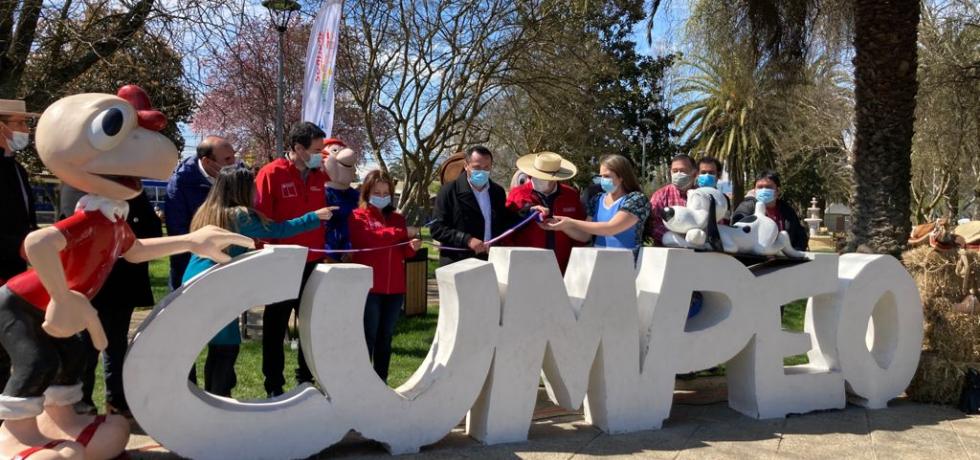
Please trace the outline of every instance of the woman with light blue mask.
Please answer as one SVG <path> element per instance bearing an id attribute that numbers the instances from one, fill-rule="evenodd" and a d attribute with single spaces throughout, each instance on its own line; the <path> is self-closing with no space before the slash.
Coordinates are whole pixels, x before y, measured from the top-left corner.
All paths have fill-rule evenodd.
<path id="1" fill-rule="evenodd" d="M 603 192 L 591 200 L 588 211 L 589 220 L 585 221 L 564 217 L 555 217 L 546 224 L 549 229 L 564 232 L 572 238 L 582 242 L 592 240 L 595 247 L 631 249 L 636 257 L 643 242 L 643 233 L 650 211 L 648 199 L 642 192 L 628 159 L 620 155 L 607 155 L 600 160 L 600 182 Z"/>
<path id="2" fill-rule="evenodd" d="M 396 185 L 389 175 L 375 169 L 366 175 L 360 189 L 360 206 L 353 211 L 348 220 L 351 245 L 357 252 L 352 255 L 352 263 L 370 266 L 373 272 L 373 283 L 367 298 L 363 320 L 368 353 L 377 374 L 382 381 L 387 381 L 393 334 L 405 299 L 406 287 L 405 259 L 412 257 L 421 246 L 421 242 L 418 238 L 418 229 L 407 227 L 405 218 L 396 211 L 392 198 Z"/>
<path id="3" fill-rule="evenodd" d="M 780 231 L 786 231 L 789 235 L 793 248 L 803 251 L 808 249 L 808 232 L 802 224 L 797 213 L 788 203 L 781 199 L 779 194 L 781 183 L 779 175 L 774 171 L 768 170 L 757 175 L 755 183 L 755 188 L 751 193 L 755 196 L 747 196 L 732 214 L 732 224 L 736 223 L 754 214 L 756 202 L 760 201 L 766 205 L 766 215 L 775 221 Z"/>

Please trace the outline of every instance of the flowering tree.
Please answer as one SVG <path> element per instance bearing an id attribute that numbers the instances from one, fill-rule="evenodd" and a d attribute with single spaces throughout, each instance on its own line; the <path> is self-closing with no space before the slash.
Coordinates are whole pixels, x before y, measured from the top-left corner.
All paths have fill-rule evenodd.
<path id="1" fill-rule="evenodd" d="M 278 36 L 265 17 L 246 17 L 236 30 L 236 36 L 226 49 L 216 52 L 208 61 L 210 73 L 205 80 L 206 88 L 197 113 L 191 125 L 192 131 L 204 135 L 221 135 L 230 139 L 238 148 L 240 153 L 248 164 L 261 164 L 271 160 L 275 147 L 275 137 Z M 292 123 L 300 121 L 305 56 L 310 30 L 310 24 L 294 21 L 287 31 L 284 43 L 284 120 L 286 136 Z M 340 90 L 336 96 L 333 136 L 343 139 L 352 149 L 363 150 L 367 144 L 362 119 L 355 110 L 349 96 Z"/>

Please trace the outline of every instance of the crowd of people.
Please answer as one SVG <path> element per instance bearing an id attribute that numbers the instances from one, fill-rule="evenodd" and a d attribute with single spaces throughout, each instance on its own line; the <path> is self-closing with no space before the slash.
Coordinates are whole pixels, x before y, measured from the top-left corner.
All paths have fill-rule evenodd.
<path id="1" fill-rule="evenodd" d="M 395 180 L 382 170 L 368 171 L 357 188 L 336 176 L 353 176 L 356 157 L 340 139 L 329 139 L 317 125 L 301 121 L 290 128 L 286 154 L 262 167 L 257 173 L 239 163 L 232 143 L 219 136 L 208 136 L 198 144 L 196 154 L 180 162 L 168 183 L 163 211 L 167 235 L 185 234 L 211 224 L 267 243 L 300 245 L 310 249 L 303 275 L 304 284 L 318 263 L 342 261 L 367 265 L 373 269 L 373 285 L 365 302 L 364 325 L 367 350 L 380 379 L 387 380 L 393 334 L 406 297 L 405 261 L 421 248 L 421 229 L 409 226 L 394 205 Z M 687 190 L 698 187 L 717 187 L 724 165 L 715 158 L 678 155 L 670 161 L 670 182 L 647 197 L 629 159 L 616 153 L 601 158 L 591 186 L 581 192 L 571 184 L 579 172 L 575 164 L 555 153 L 526 154 L 515 165 L 525 178 L 506 190 L 491 179 L 496 166 L 492 150 L 477 145 L 464 152 L 465 168 L 455 180 L 443 184 L 436 197 L 430 232 L 439 245 L 441 266 L 472 257 L 485 259 L 492 245 L 553 249 L 559 269 L 565 272 L 573 247 L 590 246 L 631 250 L 635 258 L 643 245 L 661 246 L 665 228 L 662 217 L 665 207 L 685 205 Z M 0 209 L 5 218 L 0 226 L 0 283 L 27 268 L 19 250 L 27 233 L 36 227 L 29 176 L 15 155 L 29 145 L 29 114 L 15 101 L 0 101 Z M 118 262 L 101 294 L 93 300 L 110 342 L 103 356 L 108 411 L 123 413 L 128 411 L 120 375 L 133 308 L 153 304 L 147 265 Z M 298 316 L 299 298 L 264 306 L 262 326 L 262 370 L 265 390 L 269 398 L 284 394 L 285 344 L 290 319 Z M 795 249 L 807 249 L 807 236 L 794 209 L 779 198 L 780 178 L 774 171 L 759 173 L 754 188 L 725 221 L 735 223 L 753 213 L 757 200 L 766 204 L 766 214 L 790 234 Z M 242 339 L 237 318 L 208 343 L 203 385 L 207 392 L 228 397 L 236 385 L 235 364 Z M 138 238 L 162 235 L 162 223 L 144 194 L 130 201 L 129 222 Z M 216 263 L 195 255 L 171 256 L 169 286 L 175 290 Z M 93 410 L 91 394 L 98 354 L 94 350 L 87 363 L 86 410 Z M 61 216 L 70 216 L 80 195 L 66 186 L 62 191 Z M 298 383 L 314 382 L 300 346 L 295 378 Z M 328 160 L 344 172 L 328 173 Z M 246 252 L 246 248 L 230 248 L 231 256 Z M 7 372 L 10 366 L 0 362 L 0 372 Z"/>
<path id="2" fill-rule="evenodd" d="M 431 230 L 433 238 L 450 249 L 441 253 L 441 265 L 472 257 L 485 259 L 489 248 L 486 241 L 498 238 L 532 212 L 542 214 L 538 222 L 520 228 L 510 237 L 498 243 L 504 245 L 553 249 L 561 271 L 565 271 L 572 247 L 590 245 L 595 247 L 629 249 L 636 256 L 643 245 L 662 246 L 662 237 L 667 230 L 663 221 L 663 212 L 668 207 L 686 205 L 687 191 L 699 187 L 717 187 L 724 167 L 718 159 L 706 156 L 697 161 L 683 153 L 672 158 L 670 164 L 671 181 L 648 197 L 644 193 L 629 159 L 613 153 L 600 159 L 594 186 L 580 192 L 567 183 L 578 174 L 575 165 L 555 153 L 528 154 L 516 161 L 520 177 L 508 192 L 490 179 L 494 156 L 486 147 L 476 146 L 464 153 L 465 171 L 453 182 L 443 186 L 436 197 L 434 218 Z M 789 232 L 795 249 L 807 250 L 808 236 L 793 208 L 779 197 L 780 177 L 775 171 L 764 171 L 758 175 L 754 188 L 723 223 L 736 223 L 752 214 L 757 200 L 765 202 L 767 215 L 775 221 L 779 229 Z"/>

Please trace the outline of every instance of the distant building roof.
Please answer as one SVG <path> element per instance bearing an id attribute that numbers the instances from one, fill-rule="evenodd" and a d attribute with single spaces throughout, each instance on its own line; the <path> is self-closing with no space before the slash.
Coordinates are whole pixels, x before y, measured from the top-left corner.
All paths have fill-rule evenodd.
<path id="1" fill-rule="evenodd" d="M 824 212 L 824 214 L 829 214 L 844 215 L 848 216 L 852 214 L 848 206 L 840 203 L 832 203 Z"/>

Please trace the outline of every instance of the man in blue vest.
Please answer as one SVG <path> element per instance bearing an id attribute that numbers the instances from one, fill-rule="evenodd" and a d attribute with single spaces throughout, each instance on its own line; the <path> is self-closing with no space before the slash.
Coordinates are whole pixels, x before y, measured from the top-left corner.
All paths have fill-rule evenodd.
<path id="1" fill-rule="evenodd" d="M 168 182 L 164 207 L 165 221 L 168 235 L 171 236 L 189 233 L 190 224 L 194 214 L 205 200 L 221 168 L 236 164 L 236 154 L 234 148 L 226 139 L 216 136 L 207 136 L 197 147 L 196 156 L 187 158 L 180 163 Z M 170 269 L 169 286 L 173 290 L 179 287 L 191 254 L 178 254 L 170 257 Z"/>

